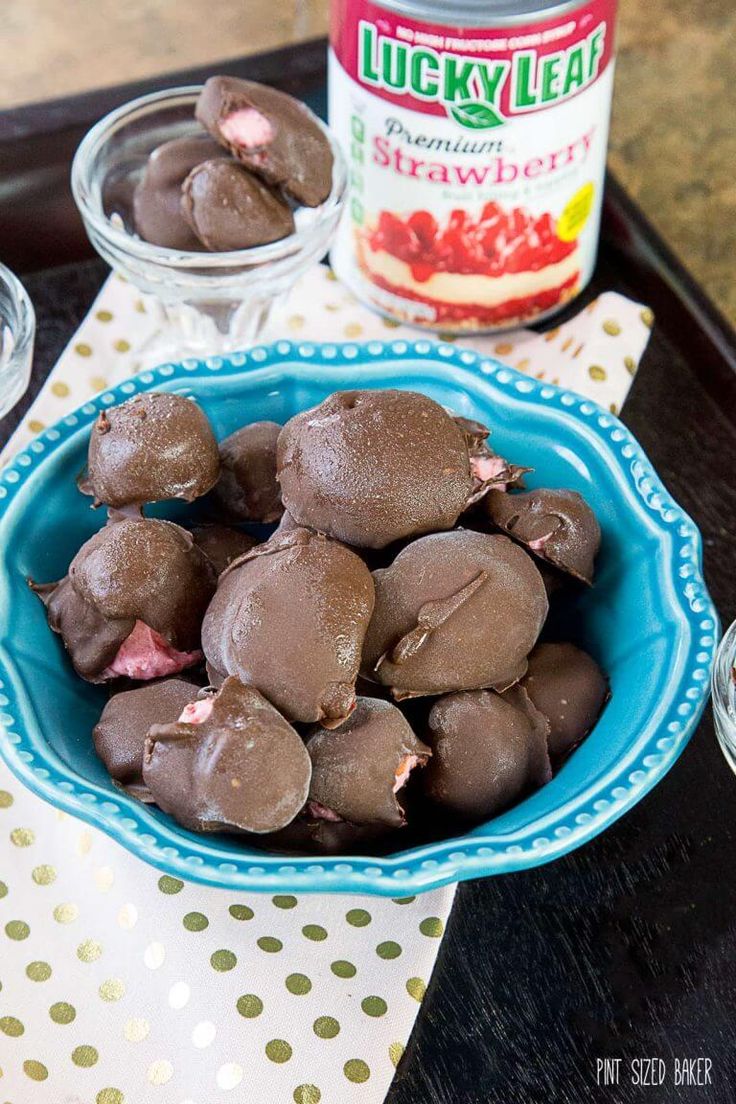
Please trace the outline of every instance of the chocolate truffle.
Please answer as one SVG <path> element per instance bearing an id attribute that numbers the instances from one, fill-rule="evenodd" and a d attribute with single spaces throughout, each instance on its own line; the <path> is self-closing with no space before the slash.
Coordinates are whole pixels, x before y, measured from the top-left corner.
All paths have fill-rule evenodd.
<path id="1" fill-rule="evenodd" d="M 230 520 L 269 523 L 277 521 L 282 515 L 281 491 L 276 474 L 276 447 L 281 428 L 276 422 L 262 421 L 245 426 L 220 442 L 220 477 L 212 493 L 214 501 L 219 511 Z"/>
<path id="2" fill-rule="evenodd" d="M 107 703 L 93 732 L 95 750 L 114 780 L 143 800 L 151 800 L 143 783 L 142 768 L 145 740 L 151 725 L 174 723 L 196 693 L 196 688 L 191 682 L 173 678 L 152 682 L 144 686 L 113 695 Z"/>
<path id="3" fill-rule="evenodd" d="M 249 81 L 226 76 L 216 76 L 207 80 L 197 101 L 196 116 L 200 123 L 247 168 L 271 185 L 280 187 L 298 203 L 314 208 L 326 200 L 332 188 L 333 157 L 329 142 L 324 132 L 305 106 L 284 92 Z"/>
<path id="4" fill-rule="evenodd" d="M 161 392 L 145 392 L 119 405 L 102 411 L 92 429 L 88 454 L 87 484 L 83 489 L 94 495 L 96 501 L 117 509 L 175 498 L 191 501 L 207 492 L 215 483 L 219 474 L 219 456 L 217 446 L 209 421 L 199 406 L 180 395 Z"/>
<path id="5" fill-rule="evenodd" d="M 228 157 L 226 151 L 207 135 L 207 134 L 176 139 L 159 145 L 150 155 L 142 177 L 135 189 L 133 200 L 133 212 L 135 229 L 141 238 L 153 244 L 183 251 L 202 251 L 203 245 L 186 221 L 181 210 L 181 191 L 183 182 L 194 167 L 206 160 Z"/>
<path id="6" fill-rule="evenodd" d="M 483 510 L 498 527 L 528 548 L 537 556 L 588 585 L 592 583 L 595 557 L 600 546 L 601 534 L 595 515 L 579 493 L 562 489 L 537 489 L 526 493 L 509 494 L 491 490 L 483 499 Z"/>
<path id="7" fill-rule="evenodd" d="M 434 754 L 421 780 L 426 794 L 436 803 L 458 815 L 474 819 L 484 819 L 494 815 L 533 789 L 550 780 L 551 772 L 546 742 L 546 722 L 519 687 L 514 687 L 502 696 L 486 690 L 455 693 L 439 699 L 429 713 L 428 740 Z"/>
<path id="8" fill-rule="evenodd" d="M 544 643 L 538 645 L 530 655 L 528 669 L 521 683 L 535 707 L 545 716 L 549 725 L 548 743 L 550 754 L 555 757 L 564 754 L 588 734 L 596 722 L 608 696 L 607 680 L 594 659 L 585 652 L 569 643 Z"/>
<path id="9" fill-rule="evenodd" d="M 226 569 L 233 560 L 248 552 L 258 544 L 257 539 L 242 531 L 228 526 L 217 524 L 207 524 L 192 529 L 192 535 L 194 542 L 208 558 L 212 564 L 218 576 Z"/>
<path id="10" fill-rule="evenodd" d="M 296 415 L 284 427 L 278 440 L 278 472 L 284 505 L 297 522 L 358 547 L 382 548 L 393 541 L 433 531 L 450 529 L 468 504 L 474 489 L 464 432 L 439 404 L 416 392 L 393 390 L 335 392 L 315 408 Z"/>
<path id="11" fill-rule="evenodd" d="M 221 158 L 207 160 L 195 166 L 184 181 L 181 191 L 181 208 L 183 216 L 193 232 L 208 250 L 216 252 L 245 249 L 277 241 L 293 233 L 295 228 L 292 210 L 286 201 L 245 168 L 235 162 Z"/>
<path id="12" fill-rule="evenodd" d="M 374 597 L 372 576 L 360 558 L 342 545 L 302 528 L 264 543 L 231 564 L 221 577 L 202 627 L 203 646 L 212 676 L 234 675 L 260 690 L 289 720 L 339 725 L 354 708 L 356 679 L 365 632 L 373 609 Z"/>
<path id="13" fill-rule="evenodd" d="M 400 711 L 390 702 L 360 696 L 352 714 L 336 731 L 314 728 L 306 741 L 312 765 L 312 779 L 309 795 L 308 815 L 329 821 L 347 821 L 357 825 L 375 824 L 387 828 L 401 827 L 407 822 L 398 795 L 413 769 L 426 763 L 431 751 L 416 736 Z"/>
<path id="14" fill-rule="evenodd" d="M 425 536 L 407 546 L 389 567 L 373 572 L 376 594 L 375 610 L 365 639 L 362 675 L 391 687 L 395 699 L 467 689 L 504 688 L 518 680 L 526 670 L 526 659 L 538 637 L 549 609 L 543 581 L 531 557 L 506 537 L 462 530 Z"/>
<path id="15" fill-rule="evenodd" d="M 191 534 L 170 522 L 138 518 L 109 523 L 82 546 L 70 564 L 68 576 L 57 584 L 40 588 L 52 630 L 60 633 L 77 673 L 88 681 L 100 682 L 120 676 L 142 680 L 174 674 L 200 660 L 199 635 L 203 615 L 215 588 L 215 572 L 206 556 L 194 545 Z"/>
<path id="16" fill-rule="evenodd" d="M 256 690 L 233 678 L 227 678 L 218 692 L 191 702 L 175 723 L 152 726 L 146 742 L 143 766 L 144 780 L 158 806 L 187 828 L 197 831 L 236 829 L 260 834 L 277 831 L 289 824 L 304 806 L 310 785 L 311 763 L 302 739 L 281 714 Z"/>

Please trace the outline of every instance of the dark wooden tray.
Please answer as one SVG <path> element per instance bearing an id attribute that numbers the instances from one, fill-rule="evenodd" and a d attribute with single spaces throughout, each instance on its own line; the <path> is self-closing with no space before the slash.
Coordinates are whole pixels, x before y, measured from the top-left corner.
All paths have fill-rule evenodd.
<path id="1" fill-rule="evenodd" d="M 586 1104 L 590 1101 L 731 1104 L 736 1084 L 736 1054 L 731 1027 L 736 994 L 736 880 L 729 871 L 736 849 L 736 784 L 717 747 L 709 714 L 675 768 L 645 800 L 601 837 L 548 867 L 462 886 L 425 1004 L 389 1097 L 390 1104 Z M 608 182 L 600 257 L 590 295 L 605 289 L 617 289 L 653 307 L 657 319 L 651 342 L 623 413 L 674 496 L 695 519 L 703 533 L 706 577 L 725 624 L 736 616 L 736 336 L 614 180 Z M 0 444 L 8 437 L 88 306 L 107 271 L 92 255 L 72 205 L 68 187 L 69 159 L 84 130 L 105 111 L 148 89 L 201 81 L 211 68 L 0 114 L 0 252 L 4 261 L 23 273 L 37 309 L 39 325 L 32 389 L 23 404 L 0 424 Z M 216 66 L 217 71 L 242 74 L 287 88 L 320 109 L 324 107 L 324 42 Z M 711 1058 L 711 1085 L 702 1088 L 674 1082 L 674 1058 Z M 630 1060 L 664 1058 L 668 1076 L 664 1085 L 637 1086 Z M 622 1057 L 620 1086 L 597 1085 L 596 1060 Z"/>

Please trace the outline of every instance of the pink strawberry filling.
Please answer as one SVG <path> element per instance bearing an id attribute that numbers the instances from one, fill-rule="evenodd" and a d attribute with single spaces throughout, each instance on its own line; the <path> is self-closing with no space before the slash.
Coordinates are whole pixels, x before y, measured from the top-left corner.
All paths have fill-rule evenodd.
<path id="1" fill-rule="evenodd" d="M 401 761 L 395 772 L 395 780 L 392 792 L 396 793 L 407 783 L 412 769 L 419 763 L 419 757 L 415 755 L 407 755 Z"/>
<path id="2" fill-rule="evenodd" d="M 527 546 L 530 550 L 541 553 L 544 551 L 546 543 L 554 533 L 550 532 L 542 537 L 528 541 Z"/>
<path id="3" fill-rule="evenodd" d="M 497 480 L 506 471 L 508 466 L 505 460 L 499 456 L 476 456 L 470 458 L 471 474 L 482 483 L 491 480 Z"/>
<path id="4" fill-rule="evenodd" d="M 102 678 L 112 678 L 122 676 L 138 680 L 146 680 L 175 674 L 197 663 L 202 657 L 201 651 L 183 652 L 174 648 L 157 632 L 138 619 L 132 631 L 121 645 L 113 661 L 102 673 Z"/>
<path id="5" fill-rule="evenodd" d="M 191 724 L 200 724 L 206 721 L 209 717 L 212 711 L 214 703 L 214 696 L 196 700 L 186 705 L 177 722 Z"/>
<path id="6" fill-rule="evenodd" d="M 320 819 L 331 822 L 341 822 L 343 818 L 332 810 L 316 801 L 310 801 L 307 806 L 309 815 L 316 819 Z"/>
<path id="7" fill-rule="evenodd" d="M 249 107 L 236 110 L 220 122 L 220 131 L 226 142 L 246 150 L 257 149 L 267 145 L 273 141 L 274 135 L 274 129 L 269 120 L 254 108 Z"/>

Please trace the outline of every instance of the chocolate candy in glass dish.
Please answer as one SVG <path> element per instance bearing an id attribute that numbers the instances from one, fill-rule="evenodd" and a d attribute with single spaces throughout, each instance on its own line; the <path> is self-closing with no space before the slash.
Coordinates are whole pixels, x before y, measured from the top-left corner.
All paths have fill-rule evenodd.
<path id="1" fill-rule="evenodd" d="M 241 164 L 273 187 L 279 187 L 297 203 L 315 208 L 326 200 L 332 188 L 333 155 L 325 134 L 303 105 L 287 94 L 254 82 L 225 76 L 214 76 L 206 82 L 198 99 L 195 112 L 198 120 Z"/>
<path id="2" fill-rule="evenodd" d="M 120 510 L 169 499 L 183 499 L 190 502 L 206 493 L 217 481 L 220 468 L 218 446 L 208 419 L 198 405 L 180 395 L 152 391 L 140 394 L 119 405 L 102 411 L 92 429 L 88 453 L 87 476 L 80 483 L 81 490 L 94 496 L 95 502 Z"/>
<path id="3" fill-rule="evenodd" d="M 263 421 L 244 426 L 220 442 L 220 477 L 212 492 L 212 500 L 218 513 L 232 521 L 270 523 L 278 521 L 284 512 L 281 500 L 281 490 L 277 479 L 276 460 L 277 441 L 282 427 L 275 422 Z"/>
<path id="4" fill-rule="evenodd" d="M 345 546 L 305 529 L 300 529 L 264 543 L 231 564 L 222 575 L 202 627 L 202 641 L 210 676 L 215 684 L 229 674 L 260 690 L 290 721 L 319 722 L 328 727 L 338 726 L 355 706 L 355 685 L 364 637 L 374 606 L 373 578 L 362 560 Z"/>
<path id="5" fill-rule="evenodd" d="M 170 678 L 151 682 L 145 685 L 114 694 L 107 703 L 93 732 L 93 740 L 97 754 L 103 762 L 113 780 L 141 800 L 151 800 L 143 781 L 142 769 L 145 740 L 152 724 L 167 724 L 175 721 L 198 690 L 193 684 L 182 679 Z"/>
<path id="6" fill-rule="evenodd" d="M 193 168 L 181 185 L 181 211 L 194 236 L 210 251 L 217 252 L 245 249 L 277 241 L 295 232 L 293 212 L 288 203 L 259 179 L 236 162 L 219 157 L 204 161 Z"/>
<path id="7" fill-rule="evenodd" d="M 61 635 L 77 673 L 90 682 L 103 682 L 122 676 L 142 681 L 177 673 L 201 661 L 200 630 L 202 619 L 217 584 L 213 565 L 194 543 L 191 534 L 173 523 L 139 517 L 110 522 L 84 544 L 71 562 L 67 576 L 58 583 L 34 587 L 45 602 L 50 627 Z"/>
<path id="8" fill-rule="evenodd" d="M 300 735 L 258 691 L 231 677 L 226 679 L 218 692 L 202 694 L 185 707 L 176 722 L 151 726 L 144 751 L 143 779 L 157 805 L 184 826 L 196 831 L 240 830 L 260 834 L 278 831 L 288 825 L 304 806 L 309 790 L 312 764 Z"/>
<path id="9" fill-rule="evenodd" d="M 454 814 L 473 820 L 488 819 L 551 779 L 552 773 L 547 748 L 547 725 L 544 717 L 534 707 L 523 689 L 513 687 L 502 695 L 486 690 L 458 692 L 439 698 L 429 713 L 427 740 L 432 749 L 432 757 L 420 780 L 424 791 L 431 801 Z"/>
<path id="10" fill-rule="evenodd" d="M 359 696 L 353 713 L 338 729 L 331 731 L 316 727 L 307 735 L 307 748 L 313 766 L 307 813 L 312 817 L 332 822 L 346 821 L 359 826 L 373 825 L 382 830 L 403 827 L 407 821 L 399 795 L 415 768 L 424 766 L 432 751 L 420 741 L 398 708 L 390 702 Z"/>
<path id="11" fill-rule="evenodd" d="M 211 562 L 218 576 L 237 558 L 248 552 L 258 544 L 257 540 L 250 535 L 238 529 L 215 523 L 207 523 L 192 529 L 192 537 L 195 543 Z"/>
<path id="12" fill-rule="evenodd" d="M 561 571 L 589 585 L 593 582 L 594 561 L 600 546 L 601 534 L 596 517 L 581 495 L 571 490 L 542 488 L 522 493 L 506 493 L 490 490 L 483 499 L 482 510 L 493 523 L 540 558 Z"/>
<path id="13" fill-rule="evenodd" d="M 198 251 L 204 248 L 203 243 L 191 228 L 182 211 L 182 185 L 193 169 L 204 161 L 227 158 L 227 153 L 207 133 L 167 141 L 154 149 L 148 159 L 143 175 L 137 185 L 133 197 L 133 218 L 135 229 L 141 238 L 153 244 L 182 251 Z"/>
<path id="14" fill-rule="evenodd" d="M 548 742 L 550 755 L 554 757 L 562 756 L 580 742 L 591 730 L 599 717 L 609 695 L 608 681 L 595 660 L 584 651 L 570 643 L 540 643 L 531 653 L 526 674 L 520 684 L 526 691 L 533 704 L 545 717 L 549 725 Z"/>
<path id="15" fill-rule="evenodd" d="M 394 390 L 336 392 L 314 408 L 296 415 L 284 426 L 278 441 L 277 461 L 284 505 L 297 522 L 357 547 L 380 549 L 400 539 L 452 528 L 465 508 L 477 498 L 464 430 L 440 405 L 420 393 Z"/>
<path id="16" fill-rule="evenodd" d="M 366 678 L 389 686 L 395 699 L 491 687 L 505 689 L 526 672 L 527 657 L 536 642 L 549 610 L 543 581 L 531 557 L 506 537 L 464 530 L 424 536 L 406 546 L 389 567 L 373 572 L 376 594 L 375 609 L 366 635 L 361 673 Z"/>

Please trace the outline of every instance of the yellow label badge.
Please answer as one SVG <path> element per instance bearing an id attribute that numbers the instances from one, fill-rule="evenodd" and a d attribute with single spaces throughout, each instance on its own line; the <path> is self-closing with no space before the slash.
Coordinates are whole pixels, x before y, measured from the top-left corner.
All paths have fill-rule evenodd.
<path id="1" fill-rule="evenodd" d="M 578 238 L 588 220 L 592 209 L 595 191 L 593 182 L 588 182 L 577 191 L 566 204 L 561 214 L 556 227 L 558 237 L 565 242 L 569 242 Z"/>

